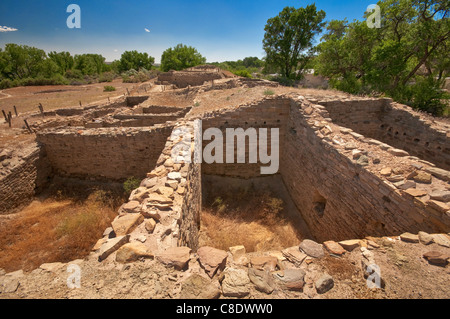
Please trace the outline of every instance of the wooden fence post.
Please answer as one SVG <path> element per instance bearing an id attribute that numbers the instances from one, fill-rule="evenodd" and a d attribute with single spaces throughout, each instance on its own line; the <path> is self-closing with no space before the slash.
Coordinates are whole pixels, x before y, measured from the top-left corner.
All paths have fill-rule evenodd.
<path id="1" fill-rule="evenodd" d="M 33 133 L 33 132 L 28 123 L 26 119 L 24 119 L 24 121 L 29 132 L 32 133 Z"/>

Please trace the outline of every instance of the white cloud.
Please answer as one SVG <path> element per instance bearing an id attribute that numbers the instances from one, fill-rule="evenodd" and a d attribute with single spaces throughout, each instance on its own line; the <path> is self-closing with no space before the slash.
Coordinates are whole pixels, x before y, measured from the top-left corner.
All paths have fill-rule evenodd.
<path id="1" fill-rule="evenodd" d="M 115 49 L 112 51 L 117 52 L 118 52 L 118 49 Z"/>
<path id="2" fill-rule="evenodd" d="M 146 28 L 144 28 L 145 32 L 150 33 L 150 30 Z"/>
<path id="3" fill-rule="evenodd" d="M 18 29 L 13 28 L 5 26 L 0 26 L 0 32 L 7 32 L 18 31 Z"/>

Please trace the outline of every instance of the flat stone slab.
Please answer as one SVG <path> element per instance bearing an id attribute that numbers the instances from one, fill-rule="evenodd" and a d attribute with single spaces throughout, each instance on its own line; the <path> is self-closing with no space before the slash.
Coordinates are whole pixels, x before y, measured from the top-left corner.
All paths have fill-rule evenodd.
<path id="1" fill-rule="evenodd" d="M 423 256 L 430 264 L 439 266 L 444 267 L 448 264 L 448 259 L 449 261 L 450 256 L 440 252 L 436 251 L 430 251 L 426 253 Z"/>
<path id="2" fill-rule="evenodd" d="M 222 292 L 224 296 L 228 297 L 232 297 L 241 298 L 247 296 L 250 292 L 249 286 L 250 280 L 247 271 L 242 269 L 227 268 L 224 272 L 224 275 L 222 283 Z"/>
<path id="3" fill-rule="evenodd" d="M 400 157 L 404 157 L 409 156 L 409 153 L 403 150 L 399 149 L 391 148 L 392 149 L 388 149 L 388 152 L 393 155 L 396 156 Z"/>
<path id="4" fill-rule="evenodd" d="M 276 271 L 276 266 L 278 261 L 276 257 L 270 256 L 257 256 L 250 258 L 250 262 L 253 268 L 260 270 Z"/>
<path id="5" fill-rule="evenodd" d="M 275 287 L 275 283 L 273 278 L 269 271 L 259 270 L 253 268 L 249 268 L 248 270 L 248 274 L 250 281 L 254 284 L 256 289 L 267 294 L 271 294 L 274 291 Z"/>
<path id="6" fill-rule="evenodd" d="M 450 206 L 445 203 L 439 201 L 433 200 L 428 200 L 427 203 L 430 207 L 436 210 L 441 213 L 445 213 L 450 210 Z"/>
<path id="7" fill-rule="evenodd" d="M 119 216 L 112 222 L 112 226 L 116 235 L 119 236 L 123 236 L 129 234 L 138 226 L 144 221 L 144 217 L 140 214 L 129 214 L 125 215 Z"/>
<path id="8" fill-rule="evenodd" d="M 305 283 L 304 278 L 306 274 L 305 270 L 299 269 L 285 269 L 285 270 L 274 272 L 273 275 L 274 279 L 280 284 L 283 289 L 287 290 L 302 291 Z"/>
<path id="9" fill-rule="evenodd" d="M 171 247 L 164 251 L 160 252 L 156 255 L 156 259 L 160 262 L 169 267 L 173 267 L 177 270 L 181 270 L 185 268 L 189 262 L 190 258 L 191 249 L 187 247 Z"/>
<path id="10" fill-rule="evenodd" d="M 122 210 L 127 213 L 140 213 L 141 207 L 141 203 L 138 201 L 133 200 L 127 203 L 122 206 Z"/>
<path id="11" fill-rule="evenodd" d="M 400 235 L 400 239 L 405 242 L 414 243 L 419 243 L 419 236 L 417 235 L 406 232 Z"/>
<path id="12" fill-rule="evenodd" d="M 419 197 L 426 196 L 427 194 L 427 192 L 419 189 L 411 188 L 406 190 L 405 189 L 405 194 L 406 193 L 414 197 Z"/>
<path id="13" fill-rule="evenodd" d="M 450 236 L 449 236 L 445 234 L 432 234 L 431 236 L 433 237 L 433 241 L 437 244 L 444 247 L 450 248 Z"/>
<path id="14" fill-rule="evenodd" d="M 127 243 L 128 243 L 130 235 L 126 235 L 124 236 L 120 236 L 109 240 L 105 243 L 104 243 L 100 249 L 99 254 L 99 258 L 98 256 L 99 261 L 103 261 L 104 260 L 111 254 L 117 250 L 123 245 Z"/>
<path id="15" fill-rule="evenodd" d="M 341 245 L 336 242 L 332 241 L 327 241 L 323 243 L 326 250 L 332 254 L 340 256 L 344 254 L 346 251 Z"/>
<path id="16" fill-rule="evenodd" d="M 153 258 L 154 256 L 152 252 L 143 244 L 138 242 L 128 243 L 119 248 L 116 255 L 116 261 L 120 263 L 128 263 L 136 261 L 141 258 Z"/>
<path id="17" fill-rule="evenodd" d="M 289 261 L 295 265 L 295 266 L 300 267 L 304 260 L 306 259 L 307 255 L 300 251 L 299 247 L 298 246 L 294 246 L 283 250 L 282 251 L 283 256 Z"/>
<path id="18" fill-rule="evenodd" d="M 352 251 L 356 248 L 360 246 L 360 240 L 347 240 L 339 242 L 339 246 L 340 245 L 346 250 L 351 252 Z"/>
<path id="19" fill-rule="evenodd" d="M 162 204 L 170 204 L 173 202 L 170 198 L 159 194 L 153 193 L 149 196 L 147 202 L 151 204 L 155 203 Z"/>
<path id="20" fill-rule="evenodd" d="M 450 202 L 450 191 L 437 190 L 430 192 L 430 198 L 437 201 L 444 202 L 445 203 Z"/>
<path id="21" fill-rule="evenodd" d="M 309 256 L 315 258 L 320 258 L 324 256 L 323 246 L 311 240 L 305 239 L 299 246 L 302 251 Z"/>
<path id="22" fill-rule="evenodd" d="M 226 251 L 221 250 L 211 247 L 206 246 L 198 249 L 197 253 L 199 257 L 199 262 L 206 272 L 210 278 L 214 277 L 218 270 L 223 270 L 225 267 L 228 254 Z"/>
<path id="23" fill-rule="evenodd" d="M 66 265 L 60 262 L 56 262 L 54 263 L 48 263 L 42 264 L 39 268 L 45 271 L 54 273 L 60 270 Z"/>
<path id="24" fill-rule="evenodd" d="M 392 173 L 392 169 L 390 168 L 385 168 L 381 170 L 380 169 L 380 174 L 383 176 L 390 176 Z"/>
<path id="25" fill-rule="evenodd" d="M 171 180 L 175 180 L 180 181 L 182 178 L 181 173 L 177 172 L 172 172 L 168 174 L 168 178 Z"/>
<path id="26" fill-rule="evenodd" d="M 446 170 L 434 167 L 428 167 L 423 169 L 426 171 L 436 177 L 441 179 L 445 181 L 450 181 L 450 172 Z"/>

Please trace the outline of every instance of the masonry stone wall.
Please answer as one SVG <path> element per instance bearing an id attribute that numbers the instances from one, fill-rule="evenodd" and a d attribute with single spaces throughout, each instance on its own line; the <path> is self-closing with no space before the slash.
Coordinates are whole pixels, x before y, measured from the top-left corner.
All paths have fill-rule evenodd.
<path id="1" fill-rule="evenodd" d="M 293 100 L 288 125 L 289 129 L 286 134 L 286 140 L 282 155 L 281 175 L 291 196 L 298 207 L 316 240 L 322 241 L 331 240 L 342 240 L 352 238 L 362 238 L 369 235 L 376 236 L 399 234 L 406 231 L 412 232 L 425 231 L 433 232 L 440 231 L 448 231 L 449 225 L 418 205 L 414 198 L 405 194 L 394 186 L 369 171 L 354 161 L 342 145 L 340 147 L 329 137 L 324 136 L 321 131 L 325 127 L 325 123 L 332 124 L 325 118 L 333 116 L 319 107 L 313 112 L 310 107 L 306 113 L 301 107 L 301 102 Z M 389 159 L 389 152 L 384 155 Z M 311 117 L 316 113 L 316 119 Z"/>
<path id="2" fill-rule="evenodd" d="M 259 129 L 264 128 L 268 129 L 268 139 L 267 144 L 268 154 L 271 154 L 271 140 L 270 128 L 279 128 L 279 148 L 283 150 L 286 131 L 286 125 L 289 114 L 289 99 L 282 97 L 275 98 L 267 98 L 261 101 L 247 105 L 241 106 L 237 109 L 210 113 L 202 118 L 202 126 L 203 132 L 210 128 L 216 128 L 221 129 L 225 144 L 226 138 L 226 128 L 241 128 L 245 130 L 252 128 L 256 129 L 259 137 Z M 245 164 L 237 163 L 237 141 L 235 140 L 235 145 L 234 153 L 235 163 L 226 163 L 226 150 L 224 146 L 224 157 L 223 164 L 217 163 L 208 164 L 204 161 L 202 165 L 202 170 L 203 174 L 247 178 L 257 177 L 261 175 L 261 166 L 269 167 L 269 164 L 261 164 L 258 155 L 258 163 L 254 164 L 249 164 L 249 147 L 247 146 L 245 151 L 246 157 Z M 203 149 L 212 142 L 203 140 Z M 245 144 L 249 144 L 248 137 Z"/>
<path id="3" fill-rule="evenodd" d="M 450 170 L 450 142 L 446 131 L 441 130 L 432 125 L 432 121 L 422 119 L 419 114 L 393 103 L 392 105 L 388 107 L 382 118 L 383 124 L 381 124 L 377 135 L 378 139 L 395 147 L 403 149 L 412 155 L 428 161 L 443 169 Z"/>
<path id="4" fill-rule="evenodd" d="M 115 127 L 119 126 L 130 127 L 148 127 L 153 126 L 157 124 L 162 124 L 167 122 L 174 121 L 183 116 L 181 112 L 173 114 L 116 114 L 113 118 L 118 121 L 112 123 L 104 122 L 102 127 Z"/>
<path id="5" fill-rule="evenodd" d="M 152 251 L 163 251 L 170 248 L 180 246 L 187 246 L 194 250 L 198 249 L 198 239 L 199 235 L 202 192 L 201 173 L 201 165 L 187 162 L 178 163 L 174 160 L 177 156 L 192 155 L 193 149 L 193 141 L 186 143 L 182 149 L 175 149 L 181 144 L 175 129 L 179 126 L 192 127 L 192 123 L 180 122 L 167 140 L 156 163 L 156 167 L 148 172 L 147 178 L 143 179 L 139 188 L 132 192 L 128 201 L 119 210 L 119 215 L 112 224 L 115 231 L 121 223 L 121 219 L 126 219 L 137 216 L 142 215 L 142 218 L 138 219 L 139 224 L 133 224 L 134 227 L 128 228 L 126 233 L 122 233 L 118 235 L 130 235 L 130 242 L 138 239 L 142 242 L 142 236 L 145 237 L 145 245 Z"/>
<path id="6" fill-rule="evenodd" d="M 56 174 L 64 176 L 113 180 L 122 180 L 131 177 L 144 177 L 147 172 L 153 168 L 164 147 L 167 137 L 171 134 L 172 126 L 168 124 L 147 128 L 123 128 L 101 129 L 70 128 L 58 130 L 39 132 L 36 139 L 42 143 L 48 155 L 49 160 Z"/>
<path id="7" fill-rule="evenodd" d="M 6 214 L 11 212 L 15 209 L 27 205 L 33 198 L 37 194 L 41 192 L 46 185 L 51 175 L 51 168 L 47 161 L 45 152 L 37 143 L 26 149 L 15 153 L 15 165 L 9 169 L 8 173 L 0 178 L 0 214 Z"/>
<path id="8" fill-rule="evenodd" d="M 433 126 L 431 121 L 421 118 L 420 114 L 413 111 L 410 108 L 394 103 L 389 99 L 354 99 L 352 100 L 320 101 L 319 104 L 326 107 L 331 119 L 338 124 L 350 128 L 354 131 L 367 137 L 373 138 L 405 151 L 412 155 L 435 164 L 439 167 L 448 170 L 450 169 L 450 143 L 446 132 L 439 129 Z"/>
<path id="9" fill-rule="evenodd" d="M 353 130 L 365 136 L 376 136 L 379 131 L 379 128 L 382 123 L 382 119 L 385 107 L 387 106 L 389 100 L 381 99 L 349 99 L 347 100 L 319 101 L 319 104 L 325 107 L 330 117 L 335 123 Z"/>
<path id="10" fill-rule="evenodd" d="M 189 247 L 195 251 L 199 248 L 199 237 L 202 203 L 202 189 L 201 166 L 200 164 L 189 164 L 186 179 L 186 193 L 183 198 L 180 229 L 180 237 L 178 242 L 178 246 L 185 246 Z"/>
<path id="11" fill-rule="evenodd" d="M 148 100 L 149 96 L 128 96 L 126 99 L 126 105 L 130 107 L 138 105 L 142 103 L 147 100 Z"/>
<path id="12" fill-rule="evenodd" d="M 184 108 L 174 107 L 164 106 L 153 105 L 149 106 L 146 106 L 142 107 L 142 113 L 145 114 L 165 114 L 182 112 L 183 114 L 184 115 L 189 112 L 191 108 Z"/>
<path id="13" fill-rule="evenodd" d="M 172 71 L 168 71 L 170 72 L 163 73 L 158 76 L 158 80 L 161 82 L 167 82 L 175 85 L 179 88 L 184 88 L 190 86 L 196 86 L 203 85 L 205 81 L 210 81 L 223 78 L 223 76 L 216 72 L 200 72 Z"/>

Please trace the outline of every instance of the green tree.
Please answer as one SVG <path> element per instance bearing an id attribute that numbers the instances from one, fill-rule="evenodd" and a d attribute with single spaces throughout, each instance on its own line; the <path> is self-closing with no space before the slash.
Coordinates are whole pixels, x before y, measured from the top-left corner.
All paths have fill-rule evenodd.
<path id="1" fill-rule="evenodd" d="M 153 63 L 154 65 L 155 59 L 146 53 L 141 53 L 135 50 L 133 51 L 125 51 L 122 55 L 120 60 L 118 64 L 118 68 L 119 72 L 123 72 L 128 71 L 132 69 L 139 71 L 141 69 L 151 70 Z"/>
<path id="2" fill-rule="evenodd" d="M 438 114 L 442 113 L 443 107 L 441 100 L 445 98 L 445 94 L 441 89 L 445 78 L 449 73 L 450 59 L 448 53 L 450 46 L 450 25 L 448 0 L 384 0 L 377 2 L 381 9 L 381 28 L 369 28 L 364 21 L 355 21 L 349 24 L 346 20 L 340 21 L 330 21 L 327 27 L 327 32 L 322 38 L 322 42 L 318 46 L 319 55 L 316 61 L 316 72 L 330 78 L 330 83 L 337 88 L 352 93 L 369 93 L 374 92 L 383 93 L 403 103 Z"/>
<path id="3" fill-rule="evenodd" d="M 24 45 L 10 44 L 6 44 L 5 49 L 2 53 L 2 56 L 0 64 L 2 68 L 0 72 L 4 77 L 12 80 L 38 76 L 42 71 L 46 55 L 45 51 L 37 48 Z"/>
<path id="4" fill-rule="evenodd" d="M 266 63 L 270 66 L 278 68 L 286 78 L 291 78 L 293 74 L 297 69 L 300 63 L 304 64 L 311 54 L 309 51 L 313 48 L 314 37 L 321 32 L 324 25 L 325 12 L 321 10 L 317 11 L 315 3 L 304 8 L 295 9 L 294 7 L 285 7 L 276 17 L 268 19 L 265 29 L 265 33 L 263 43 L 263 47 L 266 53 Z"/>
<path id="5" fill-rule="evenodd" d="M 98 54 L 84 54 L 80 55 L 75 55 L 74 60 L 74 69 L 81 71 L 83 75 L 97 75 L 102 73 L 104 68 L 105 61 L 104 57 Z"/>
<path id="6" fill-rule="evenodd" d="M 242 62 L 244 67 L 249 68 L 260 68 L 264 66 L 264 61 L 260 60 L 258 57 L 246 57 Z"/>
<path id="7" fill-rule="evenodd" d="M 67 71 L 72 69 L 74 66 L 74 59 L 69 52 L 60 52 L 58 53 L 54 51 L 53 51 L 49 53 L 48 52 L 48 56 L 58 67 L 58 73 L 62 75 L 65 75 Z"/>
<path id="8" fill-rule="evenodd" d="M 195 48 L 181 44 L 178 44 L 175 48 L 170 48 L 163 52 L 161 60 L 161 71 L 166 72 L 172 70 L 182 70 L 187 68 L 192 67 L 206 63 L 206 58 L 201 55 Z"/>

